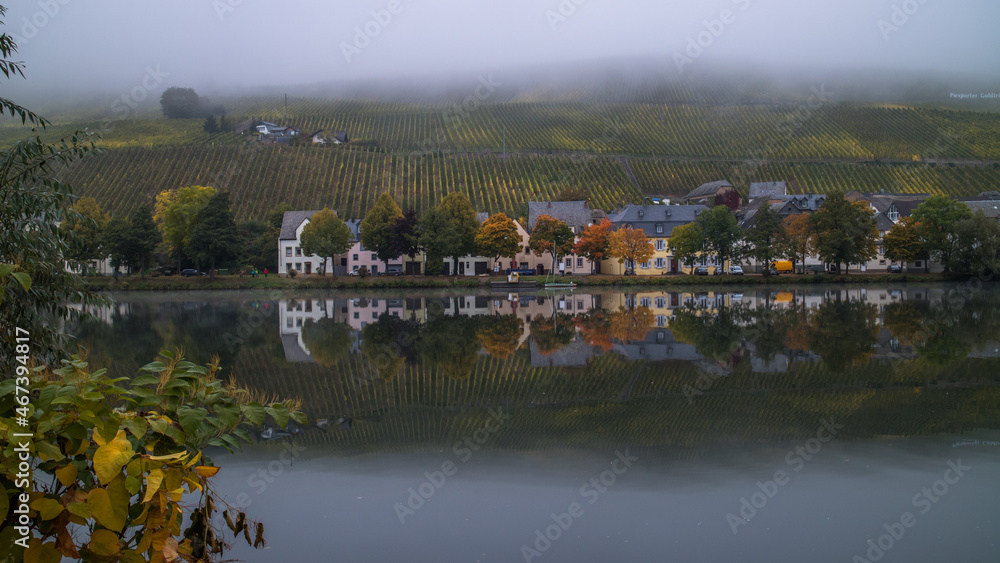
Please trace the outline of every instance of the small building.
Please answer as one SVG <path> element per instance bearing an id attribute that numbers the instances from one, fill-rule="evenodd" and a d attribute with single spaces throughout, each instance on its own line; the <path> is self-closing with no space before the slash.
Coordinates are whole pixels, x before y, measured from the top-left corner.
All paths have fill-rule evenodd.
<path id="1" fill-rule="evenodd" d="M 681 263 L 667 246 L 674 228 L 693 222 L 700 213 L 709 210 L 705 205 L 676 205 L 672 206 L 656 205 L 629 205 L 618 213 L 609 215 L 614 231 L 625 226 L 641 229 L 654 245 L 655 254 L 649 261 L 635 266 L 636 275 L 658 275 L 681 271 Z M 625 271 L 627 266 L 614 259 L 609 259 L 602 262 L 601 272 L 622 275 Z M 713 257 L 702 257 L 703 265 L 715 264 Z"/>
<path id="2" fill-rule="evenodd" d="M 721 180 L 704 184 L 682 198 L 683 202 L 688 205 L 702 205 L 708 207 L 712 207 L 716 205 L 725 205 L 734 211 L 742 206 L 743 201 L 741 196 L 732 184 L 725 180 Z"/>

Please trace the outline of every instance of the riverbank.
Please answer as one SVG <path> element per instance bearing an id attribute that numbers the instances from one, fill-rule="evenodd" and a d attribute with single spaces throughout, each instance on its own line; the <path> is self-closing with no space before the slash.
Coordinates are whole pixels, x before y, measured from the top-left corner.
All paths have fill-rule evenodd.
<path id="1" fill-rule="evenodd" d="M 352 276 L 326 277 L 301 275 L 294 278 L 274 276 L 242 277 L 235 275 L 214 278 L 168 276 L 140 278 L 136 276 L 123 276 L 116 280 L 110 277 L 89 277 L 85 279 L 94 291 L 154 291 L 259 289 L 263 290 L 286 289 L 353 289 L 466 288 L 488 288 L 491 281 L 500 281 L 503 277 L 407 276 L 392 277 L 386 276 L 360 278 Z M 698 276 L 684 275 L 662 276 L 614 276 L 608 275 L 568 276 L 558 281 L 571 281 L 582 287 L 653 287 L 733 285 L 738 286 L 768 285 L 777 287 L 810 284 L 859 284 L 938 283 L 957 279 L 943 274 L 909 273 L 905 274 L 859 274 L 844 275 L 815 274 L 809 275 L 786 275 L 765 277 L 758 275 L 734 276 Z M 522 280 L 544 283 L 545 277 L 523 276 Z"/>

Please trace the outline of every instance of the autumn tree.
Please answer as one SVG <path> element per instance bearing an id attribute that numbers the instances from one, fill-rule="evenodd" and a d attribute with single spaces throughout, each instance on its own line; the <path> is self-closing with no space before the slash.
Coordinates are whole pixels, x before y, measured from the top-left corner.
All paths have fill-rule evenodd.
<path id="1" fill-rule="evenodd" d="M 613 224 L 610 220 L 604 218 L 599 222 L 583 227 L 580 234 L 579 238 L 573 248 L 573 253 L 579 256 L 583 256 L 590 260 L 593 264 L 600 264 L 601 261 L 609 257 L 610 240 Z"/>
<path id="2" fill-rule="evenodd" d="M 572 252 L 575 236 L 569 226 L 564 222 L 548 215 L 540 215 L 537 220 L 529 239 L 529 248 L 535 255 L 540 257 L 545 253 L 550 253 L 553 258 L 553 272 L 557 270 L 556 266 L 561 256 Z"/>
<path id="3" fill-rule="evenodd" d="M 608 313 L 609 333 L 613 339 L 623 343 L 642 342 L 653 325 L 655 316 L 649 307 L 621 307 L 617 310 Z"/>
<path id="4" fill-rule="evenodd" d="M 324 276 L 326 272 L 326 257 L 333 263 L 335 256 L 345 253 L 351 248 L 353 241 L 353 235 L 345 222 L 338 217 L 336 213 L 326 208 L 312 216 L 311 220 L 303 229 L 301 237 L 301 244 L 303 251 L 306 255 L 316 255 L 324 258 L 321 270 Z"/>
<path id="5" fill-rule="evenodd" d="M 567 346 L 571 343 L 575 334 L 575 330 L 572 317 L 564 313 L 556 313 L 549 319 L 538 313 L 531 321 L 531 337 L 541 354 L 550 355 Z"/>
<path id="6" fill-rule="evenodd" d="M 939 261 L 948 269 L 950 254 L 956 249 L 952 235 L 955 224 L 972 216 L 971 210 L 965 203 L 953 200 L 943 195 L 934 195 L 925 200 L 916 207 L 911 215 L 926 249 L 931 257 Z"/>
<path id="7" fill-rule="evenodd" d="M 69 248 L 65 255 L 68 260 L 85 263 L 94 260 L 101 259 L 108 254 L 102 248 L 102 231 L 110 219 L 109 215 L 101 209 L 95 198 L 89 197 L 82 197 L 70 208 L 66 219 L 60 227 L 69 239 Z M 88 269 L 87 265 L 83 264 L 85 274 Z"/>
<path id="8" fill-rule="evenodd" d="M 686 266 L 692 269 L 698 256 L 705 250 L 705 239 L 700 226 L 697 223 L 693 222 L 681 226 L 675 227 L 668 242 L 668 247 L 671 251 L 674 257 L 679 260 Z"/>
<path id="9" fill-rule="evenodd" d="M 705 242 L 705 249 L 719 258 L 723 267 L 737 255 L 739 251 L 738 244 L 744 234 L 739 226 L 738 221 L 729 208 L 724 205 L 718 205 L 699 214 L 695 221 L 701 229 Z"/>
<path id="10" fill-rule="evenodd" d="M 411 263 L 415 261 L 416 256 L 421 250 L 420 242 L 419 223 L 417 212 L 411 208 L 406 210 L 402 216 L 396 218 L 393 224 L 390 235 L 390 253 L 399 256 L 408 256 Z"/>
<path id="11" fill-rule="evenodd" d="M 475 242 L 478 254 L 482 256 L 489 256 L 497 260 L 501 258 L 508 258 L 512 259 L 521 251 L 521 237 L 518 233 L 517 227 L 513 220 L 503 213 L 498 213 L 489 217 L 481 226 L 475 237 Z"/>
<path id="12" fill-rule="evenodd" d="M 387 192 L 381 194 L 360 224 L 360 236 L 362 245 L 367 249 L 377 254 L 379 260 L 387 262 L 400 256 L 394 255 L 392 249 L 392 230 L 396 219 L 403 216 L 402 210 Z"/>
<path id="13" fill-rule="evenodd" d="M 512 315 L 487 315 L 479 318 L 479 325 L 476 331 L 476 337 L 484 349 L 494 358 L 500 360 L 505 360 L 516 351 L 524 332 L 524 326 L 520 318 Z"/>
<path id="14" fill-rule="evenodd" d="M 923 243 L 920 237 L 919 228 L 911 216 L 905 217 L 892 227 L 893 228 L 883 236 L 884 255 L 890 260 L 900 262 L 905 270 L 906 264 L 922 257 L 925 252 Z"/>
<path id="15" fill-rule="evenodd" d="M 748 228 L 744 237 L 748 247 L 746 253 L 761 264 L 765 276 L 770 275 L 770 265 L 774 258 L 781 255 L 781 249 L 784 244 L 785 236 L 784 224 L 778 212 L 769 205 L 765 205 L 755 213 L 753 224 Z"/>
<path id="16" fill-rule="evenodd" d="M 191 234 L 188 249 L 191 256 L 201 264 L 209 264 L 209 276 L 214 278 L 217 264 L 224 264 L 232 261 L 239 257 L 242 248 L 240 236 L 229 205 L 229 192 L 218 192 L 213 195 L 205 206 L 198 214 L 197 222 Z"/>
<path id="17" fill-rule="evenodd" d="M 845 264 L 848 272 L 850 264 L 860 264 L 876 256 L 878 234 L 875 217 L 870 208 L 865 202 L 849 202 L 842 194 L 836 193 L 826 198 L 820 209 L 809 216 L 809 223 L 813 246 L 824 262 L 838 265 Z"/>
<path id="18" fill-rule="evenodd" d="M 216 192 L 215 188 L 203 186 L 189 186 L 176 189 L 162 191 L 156 197 L 154 218 L 161 232 L 164 241 L 167 245 L 170 252 L 176 256 L 178 272 L 181 268 L 181 262 L 184 251 L 190 243 L 190 239 L 200 212 Z"/>
<path id="19" fill-rule="evenodd" d="M 809 226 L 809 216 L 805 214 L 788 215 L 783 221 L 785 234 L 784 243 L 782 247 L 783 255 L 789 257 L 793 262 L 793 266 L 795 260 L 800 259 L 804 271 L 806 257 L 812 250 L 811 237 Z"/>
<path id="20" fill-rule="evenodd" d="M 639 264 L 644 263 L 651 259 L 655 253 L 655 247 L 642 229 L 625 226 L 612 232 L 609 237 L 609 255 L 617 259 L 620 264 L 624 263 L 627 268 L 634 268 Z"/>

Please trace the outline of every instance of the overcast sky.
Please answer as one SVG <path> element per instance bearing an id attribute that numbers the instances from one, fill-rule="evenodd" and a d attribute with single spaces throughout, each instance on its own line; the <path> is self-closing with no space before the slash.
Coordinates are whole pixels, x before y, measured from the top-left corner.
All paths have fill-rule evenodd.
<path id="1" fill-rule="evenodd" d="M 28 79 L 3 82 L 4 91 L 25 93 L 37 89 L 118 91 L 139 85 L 152 68 L 167 86 L 178 85 L 214 90 L 409 75 L 473 73 L 535 64 L 640 55 L 661 57 L 668 68 L 729 61 L 776 68 L 887 68 L 996 74 L 1000 66 L 1000 0 L 516 0 L 359 0 L 326 2 L 315 0 L 20 0 L 8 3 L 5 32 L 16 35 L 20 45 L 17 58 L 26 62 Z"/>

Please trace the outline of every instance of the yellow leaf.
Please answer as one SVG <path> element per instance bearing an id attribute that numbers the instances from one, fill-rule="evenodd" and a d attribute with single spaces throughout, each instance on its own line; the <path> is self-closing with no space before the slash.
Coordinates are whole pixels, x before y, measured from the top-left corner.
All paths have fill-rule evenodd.
<path id="1" fill-rule="evenodd" d="M 118 475 L 134 454 L 131 444 L 126 437 L 124 430 L 120 430 L 114 439 L 100 446 L 94 454 L 93 463 L 96 473 L 101 483 L 108 483 Z"/>
<path id="2" fill-rule="evenodd" d="M 94 531 L 91 535 L 91 540 L 89 544 L 89 549 L 97 555 L 104 556 L 112 556 L 118 554 L 121 548 L 118 535 L 109 530 L 101 529 Z"/>
<path id="3" fill-rule="evenodd" d="M 146 480 L 147 482 L 146 491 L 142 502 L 145 503 L 149 502 L 160 486 L 164 478 L 164 472 L 160 469 L 153 469 L 148 475 Z"/>
<path id="4" fill-rule="evenodd" d="M 194 468 L 198 474 L 203 477 L 206 478 L 212 477 L 217 474 L 220 468 L 213 466 L 198 466 Z"/>
<path id="5" fill-rule="evenodd" d="M 113 531 L 120 532 L 123 528 L 126 520 L 130 496 L 125 488 L 124 477 L 113 480 L 107 489 L 97 488 L 91 490 L 87 502 L 91 507 L 93 515 L 101 525 Z"/>
<path id="6" fill-rule="evenodd" d="M 73 502 L 68 504 L 66 508 L 70 513 L 85 519 L 88 519 L 92 517 L 92 506 L 84 502 Z"/>
<path id="7" fill-rule="evenodd" d="M 85 453 L 89 448 L 91 444 L 91 441 L 87 439 L 83 439 L 80 446 L 77 451 L 72 454 L 74 456 L 80 455 Z"/>
<path id="8" fill-rule="evenodd" d="M 148 456 L 147 460 L 148 459 L 154 461 L 165 461 L 178 459 L 182 459 L 189 454 L 185 451 L 182 451 L 171 454 L 158 456 Z"/>
<path id="9" fill-rule="evenodd" d="M 55 474 L 59 481 L 63 486 L 68 487 L 75 482 L 78 474 L 78 467 L 74 464 L 71 463 L 56 470 Z"/>
<path id="10" fill-rule="evenodd" d="M 23 558 L 24 563 L 58 563 L 62 560 L 62 556 L 58 551 L 52 542 L 43 544 L 38 538 L 32 538 L 29 543 L 29 547 L 24 551 Z"/>
<path id="11" fill-rule="evenodd" d="M 46 498 L 41 498 L 31 503 L 30 507 L 38 511 L 42 520 L 52 520 L 62 512 L 65 508 L 56 499 Z"/>
<path id="12" fill-rule="evenodd" d="M 202 456 L 202 452 L 198 451 L 195 456 L 184 465 L 184 469 L 188 469 L 194 465 L 200 460 Z"/>

